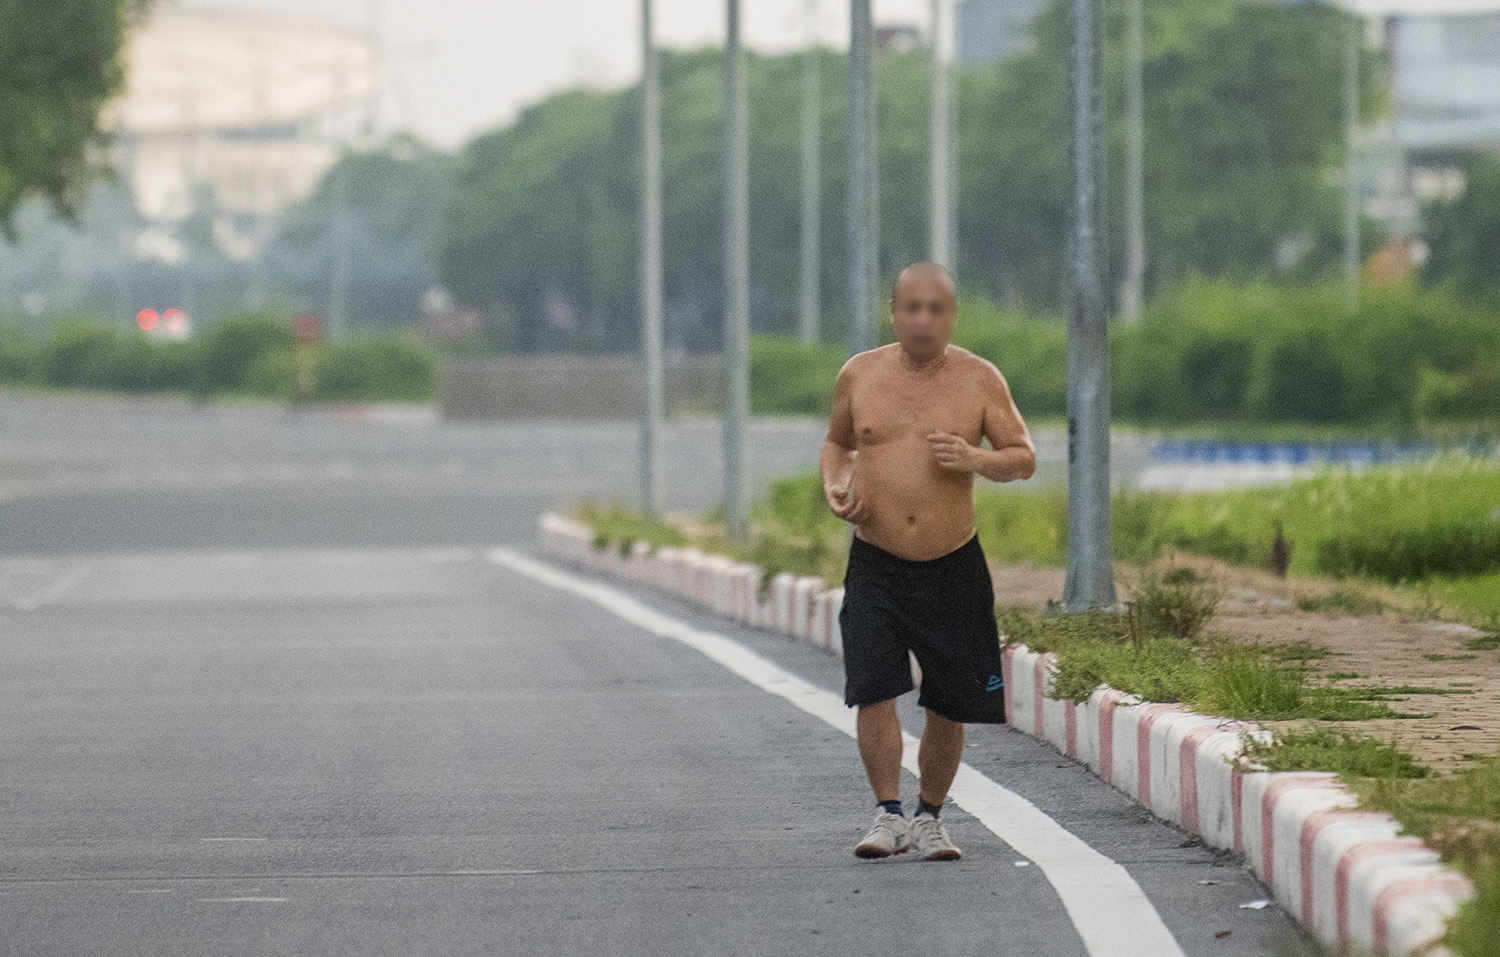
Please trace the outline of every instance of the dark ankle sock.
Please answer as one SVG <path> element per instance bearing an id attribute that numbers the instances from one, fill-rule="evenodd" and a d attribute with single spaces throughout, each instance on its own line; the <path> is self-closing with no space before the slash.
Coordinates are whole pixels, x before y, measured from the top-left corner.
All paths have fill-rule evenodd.
<path id="1" fill-rule="evenodd" d="M 934 805 L 930 804 L 923 799 L 919 798 L 919 803 L 917 813 L 927 813 L 935 818 L 939 816 L 941 805 Z"/>
<path id="2" fill-rule="evenodd" d="M 903 816 L 902 806 L 900 800 L 885 801 L 877 802 L 879 807 L 885 811 L 899 816 Z"/>

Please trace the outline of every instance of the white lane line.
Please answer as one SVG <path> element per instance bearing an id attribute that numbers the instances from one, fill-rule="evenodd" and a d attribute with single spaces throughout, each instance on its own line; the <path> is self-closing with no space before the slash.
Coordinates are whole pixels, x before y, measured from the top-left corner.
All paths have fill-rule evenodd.
<path id="1" fill-rule="evenodd" d="M 1183 957 L 1183 952 L 1144 892 L 1122 866 L 1090 847 L 1027 800 L 1001 786 L 966 763 L 961 765 L 949 796 L 1016 851 L 1036 863 L 1056 891 L 1091 957 Z M 551 587 L 583 597 L 638 627 L 690 646 L 761 689 L 778 696 L 854 738 L 856 717 L 839 696 L 814 686 L 723 635 L 700 630 L 652 609 L 620 590 L 589 581 L 504 547 L 487 551 L 488 560 Z M 904 767 L 917 775 L 917 739 L 905 733 Z"/>
<path id="2" fill-rule="evenodd" d="M 12 604 L 18 611 L 33 611 L 45 605 L 56 603 L 69 591 L 88 575 L 89 569 L 87 565 L 79 564 L 61 575 L 47 586 L 29 596 L 15 599 Z"/>
<path id="3" fill-rule="evenodd" d="M 200 838 L 200 842 L 265 842 L 268 838 L 260 837 L 208 837 L 204 838 Z"/>

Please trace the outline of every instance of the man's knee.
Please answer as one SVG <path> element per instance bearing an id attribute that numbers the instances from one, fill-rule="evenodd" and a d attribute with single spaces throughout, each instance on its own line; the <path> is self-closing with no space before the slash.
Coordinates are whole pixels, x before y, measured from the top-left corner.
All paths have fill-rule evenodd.
<path id="1" fill-rule="evenodd" d="M 927 727 L 949 732 L 960 733 L 964 730 L 964 724 L 946 717 L 929 708 L 926 712 Z"/>

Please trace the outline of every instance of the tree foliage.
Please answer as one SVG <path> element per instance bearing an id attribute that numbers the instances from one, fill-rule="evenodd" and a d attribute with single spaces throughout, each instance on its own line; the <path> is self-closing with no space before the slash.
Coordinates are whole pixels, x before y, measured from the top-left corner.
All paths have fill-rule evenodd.
<path id="1" fill-rule="evenodd" d="M 75 214 L 99 168 L 91 148 L 99 143 L 98 124 L 101 107 L 124 85 L 121 51 L 127 27 L 145 10 L 150 0 L 0 0 L 0 226 L 9 234 L 17 205 L 31 195 L 48 200 L 65 216 Z"/>
<path id="2" fill-rule="evenodd" d="M 1261 275 L 1280 267 L 1309 279 L 1337 259 L 1339 185 L 1328 173 L 1342 162 L 1342 52 L 1350 21 L 1325 5 L 1291 6 L 1247 0 L 1148 0 L 1146 67 L 1147 224 L 1152 280 L 1158 287 L 1196 275 Z M 489 315 L 498 345 L 523 349 L 630 347 L 636 326 L 637 94 L 627 91 L 560 93 L 525 112 L 515 124 L 476 139 L 461 155 L 455 195 L 438 243 L 439 272 L 457 296 Z M 1040 312 L 1060 312 L 1069 205 L 1067 34 L 1064 2 L 1054 0 L 1034 22 L 1032 48 L 993 67 L 964 69 L 959 76 L 959 277 L 965 289 Z M 722 283 L 722 59 L 717 50 L 663 56 L 665 278 L 669 345 L 706 349 L 717 347 Z M 754 326 L 764 333 L 794 329 L 797 305 L 801 58 L 749 56 L 751 300 Z M 927 251 L 928 59 L 918 52 L 881 54 L 876 65 L 880 151 L 880 263 L 887 274 Z M 822 236 L 825 328 L 833 339 L 847 320 L 844 191 L 847 149 L 847 66 L 842 55 L 822 53 Z M 1122 254 L 1122 25 L 1112 4 L 1103 66 L 1107 105 L 1105 214 L 1107 263 L 1117 264 Z M 1290 262 L 1288 248 L 1310 251 Z"/>
<path id="3" fill-rule="evenodd" d="M 350 258 L 349 310 L 365 328 L 389 328 L 408 324 L 421 313 L 423 294 L 438 281 L 431 256 L 452 190 L 454 158 L 408 136 L 397 136 L 377 148 L 346 152 L 328 172 L 312 195 L 289 209 L 282 219 L 276 242 L 268 250 L 271 271 L 286 284 L 281 294 L 300 304 L 325 302 L 337 250 L 339 217 L 344 215 Z"/>
<path id="4" fill-rule="evenodd" d="M 1428 211 L 1428 238 L 1432 253 L 1424 268 L 1424 280 L 1433 283 L 1448 283 L 1461 293 L 1500 302 L 1500 257 L 1495 253 L 1500 247 L 1500 160 L 1488 155 L 1475 155 L 1465 163 L 1466 188 L 1461 196 L 1435 203 Z"/>

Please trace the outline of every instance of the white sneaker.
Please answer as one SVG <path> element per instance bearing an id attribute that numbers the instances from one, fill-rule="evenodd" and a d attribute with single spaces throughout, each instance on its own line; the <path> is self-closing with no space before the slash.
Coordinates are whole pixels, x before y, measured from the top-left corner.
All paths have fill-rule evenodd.
<path id="1" fill-rule="evenodd" d="M 952 841 L 941 821 L 930 814 L 920 813 L 911 820 L 909 828 L 910 839 L 920 855 L 927 861 L 956 860 L 961 859 L 961 851 Z"/>
<path id="2" fill-rule="evenodd" d="M 853 851 L 858 858 L 882 858 L 902 853 L 910 849 L 910 843 L 908 839 L 908 821 L 901 815 L 881 811 L 877 815 L 871 829 Z"/>

